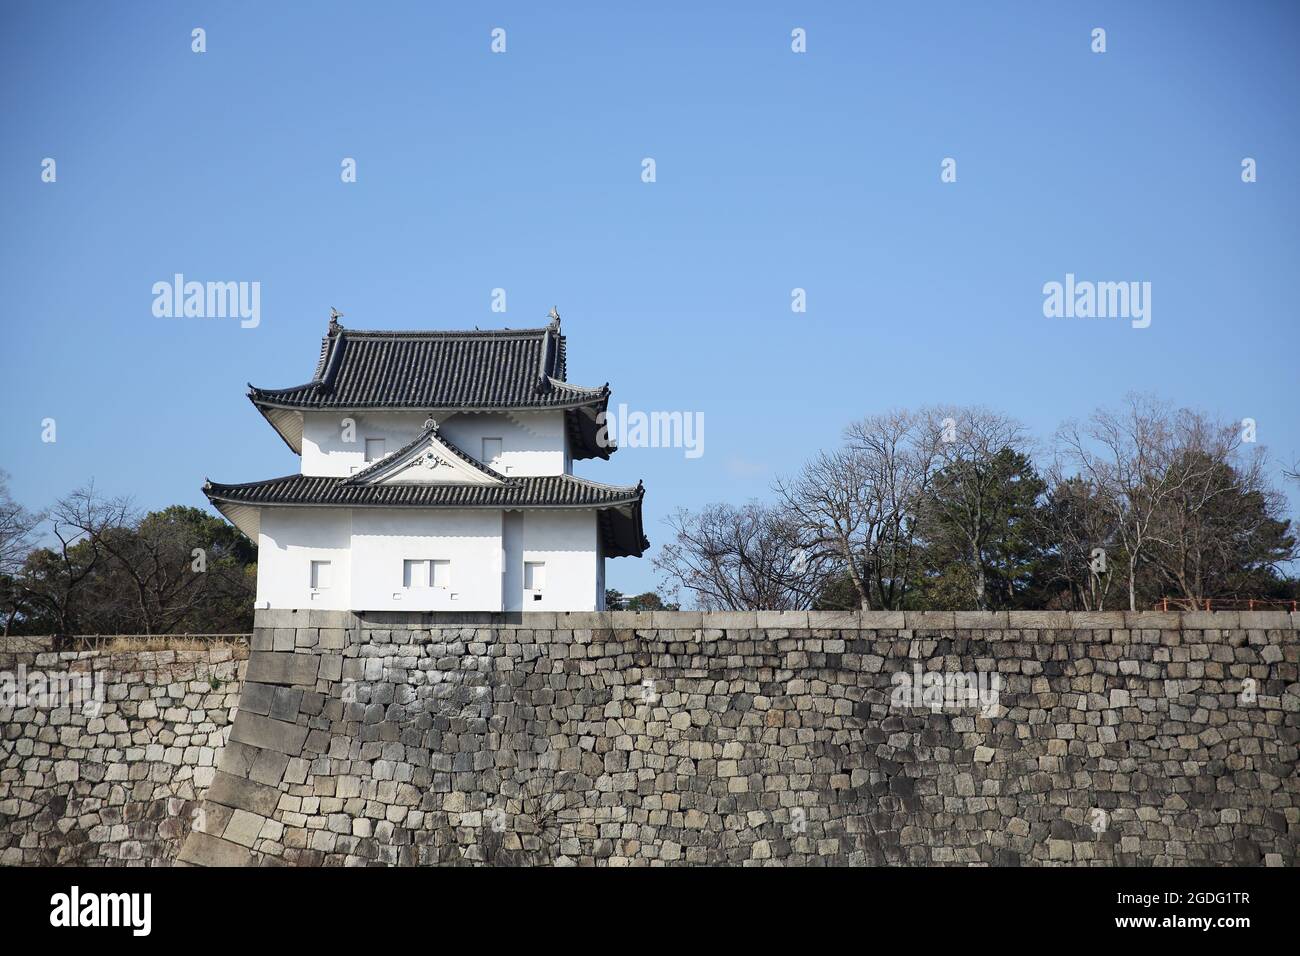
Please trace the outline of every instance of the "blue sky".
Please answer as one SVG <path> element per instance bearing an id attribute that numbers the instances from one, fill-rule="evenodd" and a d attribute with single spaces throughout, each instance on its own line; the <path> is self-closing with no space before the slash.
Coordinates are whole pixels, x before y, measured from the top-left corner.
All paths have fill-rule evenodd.
<path id="1" fill-rule="evenodd" d="M 1275 463 L 1300 458 L 1295 280 L 1300 222 L 1296 174 L 1300 7 L 1287 3 L 808 3 L 658 4 L 44 3 L 0 7 L 0 190 L 4 344 L 0 351 L 0 460 L 20 501 L 36 509 L 87 480 L 146 506 L 202 504 L 201 480 L 245 481 L 295 472 L 298 462 L 244 396 L 246 381 L 273 388 L 308 380 L 331 305 L 355 328 L 534 327 L 558 304 L 569 339 L 571 381 L 612 385 L 616 405 L 704 412 L 705 455 L 632 448 L 578 469 L 593 480 L 647 484 L 647 532 L 658 545 L 673 507 L 766 496 L 772 480 L 836 440 L 845 423 L 870 412 L 936 402 L 983 403 L 1019 417 L 1039 437 L 1136 387 L 1232 418 L 1253 417 Z M 1070 272 L 1083 279 L 1152 282 L 1152 324 L 1043 318 L 1041 286 Z M 193 279 L 261 282 L 261 324 L 153 317 L 151 285 L 179 271 Z M 655 586 L 650 560 L 614 560 L 608 584 L 632 593 Z M 1258 183 L 1241 183 L 1242 157 L 1257 159 Z M 340 182 L 342 158 L 357 159 L 358 182 Z M 1107 29 L 1107 53 L 1090 52 L 1092 28 Z M 939 182 L 944 157 L 957 159 L 957 183 Z M 490 53 L 492 28 L 506 29 L 507 53 Z M 807 289 L 807 313 L 790 311 L 792 288 Z M 793 28 L 806 29 L 808 53 L 790 52 Z M 508 313 L 489 311 L 496 287 L 507 289 Z M 191 52 L 192 28 L 207 30 L 207 53 Z M 41 182 L 43 158 L 57 160 L 57 183 Z M 57 420 L 57 442 L 41 442 L 42 419 Z M 641 182 L 642 158 L 655 158 L 657 182 Z"/>

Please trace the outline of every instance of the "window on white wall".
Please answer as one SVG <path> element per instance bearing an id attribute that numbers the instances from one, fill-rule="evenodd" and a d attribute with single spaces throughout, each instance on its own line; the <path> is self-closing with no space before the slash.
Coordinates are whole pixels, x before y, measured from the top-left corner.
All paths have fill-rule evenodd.
<path id="1" fill-rule="evenodd" d="M 409 559 L 403 561 L 403 586 L 408 589 L 446 588 L 450 587 L 450 560 Z"/>
<path id="2" fill-rule="evenodd" d="M 495 469 L 499 468 L 503 445 L 503 439 L 495 437 L 486 437 L 482 439 L 482 461 L 490 467 Z"/>
<path id="3" fill-rule="evenodd" d="M 430 563 L 430 577 L 433 588 L 450 588 L 450 560 L 432 560 Z"/>
<path id="4" fill-rule="evenodd" d="M 524 589 L 526 593 L 531 595 L 533 600 L 540 600 L 545 587 L 546 569 L 545 562 L 524 562 Z"/>
<path id="5" fill-rule="evenodd" d="M 365 441 L 365 461 L 372 462 L 381 459 L 385 454 L 385 439 L 377 439 L 367 438 Z"/>
<path id="6" fill-rule="evenodd" d="M 310 564 L 310 585 L 313 590 L 327 589 L 331 587 L 332 579 L 332 562 L 313 560 Z"/>
<path id="7" fill-rule="evenodd" d="M 417 588 L 427 588 L 429 584 L 429 562 L 425 560 L 403 560 L 403 586 L 408 589 Z"/>

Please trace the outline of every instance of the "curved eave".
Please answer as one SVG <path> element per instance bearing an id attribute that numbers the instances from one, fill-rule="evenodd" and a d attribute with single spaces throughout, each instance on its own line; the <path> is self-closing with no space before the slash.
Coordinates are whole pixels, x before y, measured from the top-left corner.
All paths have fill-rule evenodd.
<path id="1" fill-rule="evenodd" d="M 248 396 L 258 410 L 292 451 L 297 455 L 302 455 L 303 417 L 300 409 L 283 406 L 278 406 L 262 402 L 254 394 L 257 390 L 251 386 Z"/>
<path id="2" fill-rule="evenodd" d="M 602 510 L 598 513 L 598 517 L 605 557 L 640 557 L 649 548 L 650 543 L 644 533 L 642 515 L 643 492 L 634 502 L 624 506 Z"/>
<path id="3" fill-rule="evenodd" d="M 599 440 L 599 434 L 603 426 L 600 422 L 601 417 L 607 412 L 609 393 L 607 386 L 596 401 L 566 412 L 566 425 L 569 435 L 571 452 L 573 460 L 583 460 L 597 458 L 608 460 L 617 449 L 617 445 L 607 435 L 604 442 Z"/>
<path id="4" fill-rule="evenodd" d="M 259 543 L 261 506 L 225 500 L 215 496 L 210 492 L 210 482 L 205 484 L 202 490 L 212 506 L 228 521 L 247 537 L 255 546 Z"/>

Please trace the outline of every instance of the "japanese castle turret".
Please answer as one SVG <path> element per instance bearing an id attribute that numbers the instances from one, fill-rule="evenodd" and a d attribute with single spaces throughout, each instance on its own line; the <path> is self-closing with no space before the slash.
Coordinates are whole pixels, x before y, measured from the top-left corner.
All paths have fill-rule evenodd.
<path id="1" fill-rule="evenodd" d="M 604 440 L 601 426 L 611 390 L 566 383 L 566 340 L 554 309 L 548 326 L 539 329 L 475 331 L 357 331 L 343 328 L 333 316 L 311 382 L 288 389 L 249 388 L 253 404 L 301 460 L 300 474 L 241 484 L 205 483 L 203 490 L 215 508 L 258 545 L 257 607 L 362 611 L 584 611 L 604 609 L 606 557 L 640 556 L 649 545 L 642 527 L 643 488 L 598 484 L 573 475 L 574 460 L 608 457 L 616 449 Z"/>

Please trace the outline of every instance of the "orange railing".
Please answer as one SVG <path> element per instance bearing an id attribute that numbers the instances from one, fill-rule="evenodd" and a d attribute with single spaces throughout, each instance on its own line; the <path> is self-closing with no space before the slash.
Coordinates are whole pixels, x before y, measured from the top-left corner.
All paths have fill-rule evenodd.
<path id="1" fill-rule="evenodd" d="M 1157 602 L 1154 609 L 1163 611 L 1180 610 L 1210 611 L 1217 610 L 1239 610 L 1256 611 L 1275 610 L 1300 612 L 1300 601 L 1281 599 L 1240 599 L 1208 598 L 1201 599 L 1173 598 L 1164 598 Z"/>

